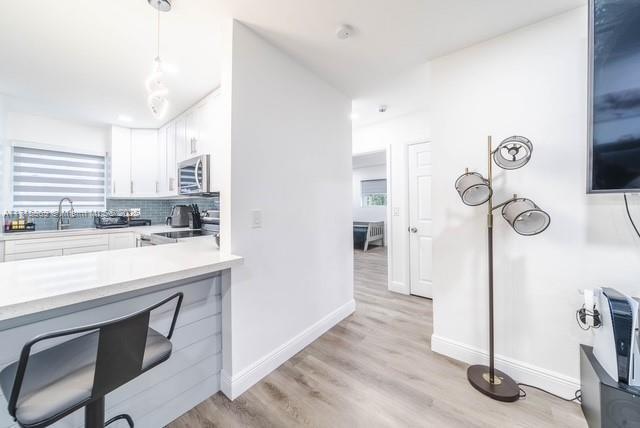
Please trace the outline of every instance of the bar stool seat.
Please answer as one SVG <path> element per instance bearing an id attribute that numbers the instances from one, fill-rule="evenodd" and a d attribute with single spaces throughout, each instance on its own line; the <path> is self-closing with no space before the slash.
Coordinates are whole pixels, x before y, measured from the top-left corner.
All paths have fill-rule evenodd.
<path id="1" fill-rule="evenodd" d="M 23 382 L 20 397 L 17 403 L 16 419 L 22 426 L 37 425 L 80 404 L 91 401 L 100 331 L 94 331 L 31 355 Z M 153 329 L 149 328 L 142 363 L 142 373 L 166 360 L 170 357 L 172 349 L 171 341 Z M 0 385 L 5 397 L 10 397 L 18 365 L 18 361 L 0 371 Z"/>

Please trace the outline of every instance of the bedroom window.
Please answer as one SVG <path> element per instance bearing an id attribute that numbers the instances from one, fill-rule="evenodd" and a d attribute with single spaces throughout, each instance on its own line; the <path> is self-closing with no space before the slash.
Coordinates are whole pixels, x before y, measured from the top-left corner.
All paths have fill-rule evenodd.
<path id="1" fill-rule="evenodd" d="M 386 179 L 376 179 L 372 180 L 365 180 L 361 181 L 361 197 L 362 207 L 379 207 L 386 206 L 387 202 L 387 190 Z"/>
<path id="2" fill-rule="evenodd" d="M 101 156 L 28 147 L 16 145 L 13 149 L 13 180 L 12 184 L 13 206 L 14 210 L 49 210 L 56 209 L 61 198 L 66 196 L 72 199 L 76 211 L 100 211 L 105 209 L 105 157 Z"/>

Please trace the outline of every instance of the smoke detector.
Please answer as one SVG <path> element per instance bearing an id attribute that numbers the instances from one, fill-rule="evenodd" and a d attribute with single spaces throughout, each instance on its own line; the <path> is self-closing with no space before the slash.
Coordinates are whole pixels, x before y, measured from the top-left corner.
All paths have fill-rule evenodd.
<path id="1" fill-rule="evenodd" d="M 343 40 L 349 39 L 353 34 L 355 29 L 351 26 L 346 24 L 339 27 L 336 32 L 336 35 L 338 39 Z"/>
<path id="2" fill-rule="evenodd" d="M 169 0 L 147 0 L 150 5 L 156 9 L 162 12 L 167 12 L 171 10 L 171 1 Z"/>

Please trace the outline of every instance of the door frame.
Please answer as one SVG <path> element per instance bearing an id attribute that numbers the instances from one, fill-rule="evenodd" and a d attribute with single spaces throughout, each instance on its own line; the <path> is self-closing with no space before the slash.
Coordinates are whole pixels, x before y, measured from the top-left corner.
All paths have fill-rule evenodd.
<path id="1" fill-rule="evenodd" d="M 388 290 L 399 294 L 410 295 L 411 288 L 410 255 L 410 242 L 408 230 L 410 217 L 409 212 L 409 185 L 408 156 L 409 146 L 418 144 L 427 143 L 433 144 L 430 139 L 421 139 L 388 144 L 387 149 L 387 229 L 388 233 L 387 248 L 388 276 Z M 394 209 L 399 209 L 399 215 L 393 216 Z"/>

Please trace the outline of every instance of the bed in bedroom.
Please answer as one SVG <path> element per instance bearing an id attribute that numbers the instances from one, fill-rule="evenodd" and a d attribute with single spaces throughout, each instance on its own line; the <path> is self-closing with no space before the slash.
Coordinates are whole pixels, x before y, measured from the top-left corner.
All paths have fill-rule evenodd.
<path id="1" fill-rule="evenodd" d="M 354 248 L 361 248 L 366 252 L 371 244 L 375 242 L 380 245 L 384 245 L 384 221 L 376 222 L 371 222 L 353 221 L 353 230 Z"/>

